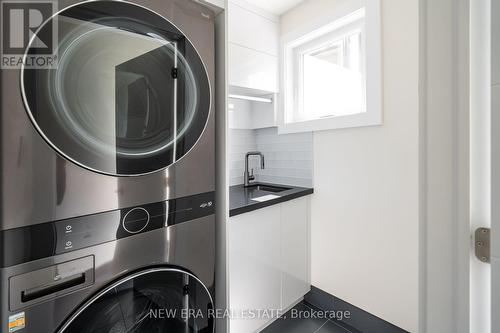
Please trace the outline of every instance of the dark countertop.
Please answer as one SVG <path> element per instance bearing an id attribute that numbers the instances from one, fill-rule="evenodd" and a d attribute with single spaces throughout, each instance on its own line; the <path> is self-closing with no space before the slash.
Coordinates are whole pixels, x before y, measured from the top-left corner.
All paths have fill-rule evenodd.
<path id="1" fill-rule="evenodd" d="M 311 194 L 314 192 L 313 188 L 309 188 L 265 183 L 253 183 L 251 187 L 246 188 L 242 185 L 231 186 L 229 190 L 229 202 L 230 210 L 229 215 L 234 216 L 273 205 Z M 261 202 L 255 201 L 251 199 L 272 194 L 280 197 Z M 275 187 L 282 188 L 281 192 L 269 191 L 274 189 L 265 187 Z"/>

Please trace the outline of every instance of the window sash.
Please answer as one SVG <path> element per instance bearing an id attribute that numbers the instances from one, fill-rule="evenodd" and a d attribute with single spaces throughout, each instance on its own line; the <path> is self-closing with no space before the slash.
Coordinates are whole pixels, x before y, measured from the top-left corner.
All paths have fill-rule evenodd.
<path id="1" fill-rule="evenodd" d="M 318 117 L 309 117 L 305 108 L 304 88 L 304 65 L 303 56 L 330 45 L 340 43 L 344 44 L 346 39 L 350 36 L 359 32 L 361 36 L 360 55 L 360 60 L 361 64 L 360 69 L 362 78 L 362 82 L 365 82 L 362 93 L 363 99 L 366 105 L 366 69 L 365 40 L 365 16 L 363 15 L 353 21 L 343 25 L 337 26 L 334 30 L 326 32 L 309 40 L 306 39 L 292 48 L 291 52 L 293 69 L 289 84 L 293 87 L 293 103 L 285 110 L 284 119 L 285 123 L 289 123 L 319 119 Z M 327 117 L 336 117 L 333 113 Z M 367 109 L 365 106 L 360 113 Z M 345 52 L 345 45 L 342 46 Z M 343 51 L 343 58 L 345 56 Z"/>
<path id="2" fill-rule="evenodd" d="M 383 88 L 382 73 L 382 47 L 381 0 L 354 0 L 345 2 L 333 12 L 313 18 L 307 24 L 299 26 L 281 37 L 280 57 L 281 61 L 280 95 L 279 96 L 280 102 L 277 106 L 276 120 L 279 134 L 294 133 L 369 126 L 378 126 L 383 124 L 382 93 Z M 294 49 L 353 22 L 357 20 L 364 15 L 364 30 L 363 43 L 365 58 L 363 67 L 365 78 L 365 112 L 294 122 L 292 109 L 296 110 L 297 104 L 295 100 L 297 93 L 297 88 L 294 84 L 294 73 L 297 67 L 294 68 L 294 58 L 293 53 Z"/>

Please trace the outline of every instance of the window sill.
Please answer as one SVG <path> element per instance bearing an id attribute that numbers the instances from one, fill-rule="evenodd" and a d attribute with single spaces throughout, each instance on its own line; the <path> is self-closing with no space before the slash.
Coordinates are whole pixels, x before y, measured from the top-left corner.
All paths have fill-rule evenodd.
<path id="1" fill-rule="evenodd" d="M 339 129 L 358 127 L 373 126 L 382 125 L 382 116 L 380 112 L 374 112 L 370 113 L 366 112 L 366 113 L 318 119 L 299 122 L 287 123 L 282 122 L 278 126 L 278 133 L 281 134 L 308 132 Z"/>

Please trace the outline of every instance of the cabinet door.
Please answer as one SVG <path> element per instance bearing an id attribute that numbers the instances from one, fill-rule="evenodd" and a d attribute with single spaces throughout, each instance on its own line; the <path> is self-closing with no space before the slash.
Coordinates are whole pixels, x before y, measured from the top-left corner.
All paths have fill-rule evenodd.
<path id="1" fill-rule="evenodd" d="M 241 46 L 233 43 L 229 43 L 229 85 L 272 92 L 277 92 L 278 64 L 278 57 L 274 56 Z"/>
<path id="2" fill-rule="evenodd" d="M 238 316 L 240 311 L 268 309 L 280 309 L 281 302 L 280 240 L 280 204 L 230 218 L 229 223 L 229 279 L 230 307 L 234 315 Z M 270 318 L 241 319 L 235 318 L 230 320 L 230 333 L 250 333 L 258 330 L 271 320 Z"/>
<path id="3" fill-rule="evenodd" d="M 282 308 L 285 310 L 306 294 L 310 289 L 309 266 L 309 202 L 309 197 L 305 197 L 285 202 L 281 206 L 281 230 L 282 282 Z"/>
<path id="4" fill-rule="evenodd" d="M 228 38 L 230 42 L 265 53 L 275 56 L 278 56 L 279 34 L 279 28 L 278 23 L 268 18 L 264 17 L 233 3 L 229 3 L 228 22 Z"/>

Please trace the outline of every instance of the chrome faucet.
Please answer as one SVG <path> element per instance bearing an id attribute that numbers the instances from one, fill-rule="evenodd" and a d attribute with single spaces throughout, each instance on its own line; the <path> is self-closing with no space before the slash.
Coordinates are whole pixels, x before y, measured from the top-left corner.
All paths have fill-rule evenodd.
<path id="1" fill-rule="evenodd" d="M 260 156 L 261 165 L 261 169 L 265 169 L 265 162 L 264 155 L 260 152 L 256 151 L 252 151 L 247 153 L 246 152 L 245 161 L 244 184 L 245 188 L 251 185 L 251 183 L 250 182 L 255 180 L 254 172 L 252 167 L 251 172 L 250 174 L 249 170 L 249 157 L 252 156 Z"/>

